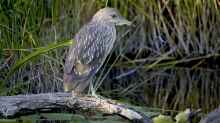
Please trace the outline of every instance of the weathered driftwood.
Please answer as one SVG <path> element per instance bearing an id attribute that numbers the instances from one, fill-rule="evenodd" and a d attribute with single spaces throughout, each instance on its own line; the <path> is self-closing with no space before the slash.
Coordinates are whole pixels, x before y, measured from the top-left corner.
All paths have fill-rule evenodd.
<path id="1" fill-rule="evenodd" d="M 218 107 L 218 108 L 207 114 L 200 122 L 201 123 L 220 123 L 220 107 Z"/>
<path id="2" fill-rule="evenodd" d="M 0 115 L 7 118 L 14 117 L 19 114 L 20 115 L 25 114 L 36 111 L 40 112 L 41 111 L 56 109 L 68 108 L 72 110 L 93 110 L 100 111 L 103 113 L 120 115 L 132 121 L 134 121 L 146 123 L 152 123 L 152 121 L 146 116 L 141 113 L 129 108 L 124 105 L 120 104 L 108 99 L 104 99 L 90 96 L 74 96 L 70 93 L 44 93 L 42 94 L 21 95 L 13 96 L 0 96 Z"/>

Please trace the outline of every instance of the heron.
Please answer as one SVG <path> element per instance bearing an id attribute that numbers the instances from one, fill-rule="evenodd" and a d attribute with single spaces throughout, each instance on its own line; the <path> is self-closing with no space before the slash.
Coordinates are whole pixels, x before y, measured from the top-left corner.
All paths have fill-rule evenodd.
<path id="1" fill-rule="evenodd" d="M 131 25 L 131 22 L 127 20 L 121 15 L 117 9 L 108 7 L 105 7 L 96 12 L 92 19 L 79 30 L 76 34 L 74 38 L 75 44 L 70 47 L 65 60 L 63 80 L 64 81 L 63 85 L 65 93 L 72 91 L 78 94 L 85 92 L 85 90 L 89 85 L 89 84 L 95 75 L 99 70 L 102 66 L 106 58 L 110 53 L 113 48 L 114 44 L 116 40 L 116 26 Z"/>

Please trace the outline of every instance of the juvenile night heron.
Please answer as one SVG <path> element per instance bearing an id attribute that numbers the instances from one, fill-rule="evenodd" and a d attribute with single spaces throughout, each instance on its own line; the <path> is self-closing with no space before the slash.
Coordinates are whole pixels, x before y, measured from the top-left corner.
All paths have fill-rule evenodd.
<path id="1" fill-rule="evenodd" d="M 77 93 L 80 93 L 84 91 L 88 87 L 89 83 L 94 76 L 100 68 L 108 55 L 112 49 L 115 41 L 116 39 L 116 26 L 123 25 L 129 25 L 132 23 L 131 22 L 122 17 L 118 11 L 116 9 L 112 8 L 103 8 L 96 13 L 88 24 L 84 25 L 74 37 L 74 41 L 76 41 L 75 45 L 71 46 L 70 48 L 65 61 L 64 74 L 64 91 L 73 91 Z"/>

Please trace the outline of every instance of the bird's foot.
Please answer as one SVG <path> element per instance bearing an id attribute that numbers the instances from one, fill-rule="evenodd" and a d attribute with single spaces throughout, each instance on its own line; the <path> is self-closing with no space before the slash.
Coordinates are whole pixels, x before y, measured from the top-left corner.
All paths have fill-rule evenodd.
<path id="1" fill-rule="evenodd" d="M 93 93 L 89 94 L 93 97 L 101 99 L 106 99 L 104 97 L 95 93 Z"/>

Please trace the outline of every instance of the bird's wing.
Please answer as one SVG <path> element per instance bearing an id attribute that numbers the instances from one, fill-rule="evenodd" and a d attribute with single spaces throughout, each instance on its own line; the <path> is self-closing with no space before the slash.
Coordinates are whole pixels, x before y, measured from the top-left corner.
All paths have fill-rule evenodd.
<path id="1" fill-rule="evenodd" d="M 89 24 L 80 29 L 81 30 L 75 35 L 76 45 L 72 46 L 70 49 L 66 59 L 64 71 L 66 73 L 73 74 L 74 78 L 79 78 L 87 76 L 89 76 L 96 73 L 99 69 L 103 63 L 105 59 L 113 45 L 115 38 L 115 30 L 109 26 L 105 25 L 95 24 Z"/>

